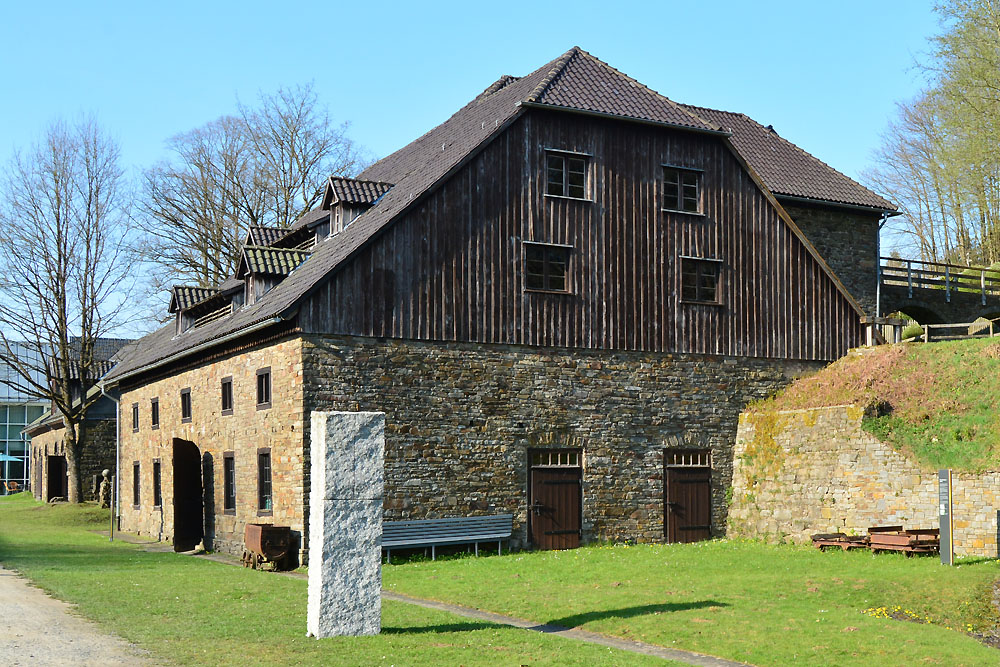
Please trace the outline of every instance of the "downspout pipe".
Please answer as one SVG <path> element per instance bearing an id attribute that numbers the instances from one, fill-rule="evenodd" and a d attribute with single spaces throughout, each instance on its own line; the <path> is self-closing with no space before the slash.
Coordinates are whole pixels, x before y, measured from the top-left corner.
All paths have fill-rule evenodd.
<path id="1" fill-rule="evenodd" d="M 113 542 L 116 523 L 120 522 L 119 474 L 120 466 L 120 401 L 106 392 L 104 383 L 97 383 L 102 395 L 112 400 L 116 405 L 115 415 L 116 433 L 115 447 L 116 449 L 114 479 L 114 483 L 112 487 L 112 510 L 111 523 L 109 535 L 109 541 Z"/>

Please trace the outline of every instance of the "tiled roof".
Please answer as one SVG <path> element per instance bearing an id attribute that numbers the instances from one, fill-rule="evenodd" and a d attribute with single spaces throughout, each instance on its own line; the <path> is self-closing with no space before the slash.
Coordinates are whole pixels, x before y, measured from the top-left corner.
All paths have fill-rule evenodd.
<path id="1" fill-rule="evenodd" d="M 319 208 L 316 208 L 304 214 L 288 228 L 292 230 L 298 230 L 320 222 L 325 218 L 329 218 L 330 211 Z"/>
<path id="2" fill-rule="evenodd" d="M 89 371 L 89 379 L 94 380 L 103 377 L 114 366 L 114 362 L 109 360 L 95 360 L 92 364 Z M 69 374 L 71 380 L 81 380 L 82 376 L 81 367 L 79 361 L 70 361 L 69 366 Z"/>
<path id="3" fill-rule="evenodd" d="M 323 207 L 326 208 L 339 202 L 351 204 L 358 204 L 371 205 L 391 188 L 391 184 L 382 182 L 348 178 L 337 176 L 333 176 L 329 178 L 327 190 L 324 196 Z"/>
<path id="4" fill-rule="evenodd" d="M 780 136 L 770 126 L 765 127 L 744 114 L 684 105 L 687 109 L 732 131 L 731 141 L 736 149 L 750 165 L 774 194 L 862 206 L 894 211 L 896 206 Z"/>
<path id="5" fill-rule="evenodd" d="M 273 248 L 253 246 L 246 246 L 243 250 L 243 255 L 241 261 L 241 272 L 245 271 L 252 274 L 281 275 L 288 275 L 308 258 L 311 253 L 303 251 L 283 248 Z"/>
<path id="6" fill-rule="evenodd" d="M 301 266 L 254 303 L 239 309 L 230 316 L 174 336 L 174 325 L 165 326 L 130 349 L 109 377 L 115 379 L 181 354 L 193 348 L 253 326 L 265 326 L 293 317 L 300 302 L 381 230 L 418 202 L 531 106 L 571 109 L 685 127 L 700 131 L 725 133 L 718 121 L 694 108 L 680 106 L 633 80 L 576 47 L 524 77 L 503 76 L 439 126 L 364 170 L 357 180 L 394 184 L 378 201 L 341 232 L 318 243 L 306 260 L 301 252 Z M 292 230 L 308 227 L 329 216 L 329 211 L 318 209 L 306 214 L 291 226 Z M 248 264 L 258 265 L 257 249 L 243 254 Z M 727 125 L 736 124 L 726 117 Z"/>
<path id="7" fill-rule="evenodd" d="M 214 288 L 208 288 L 196 286 L 180 285 L 174 285 L 171 291 L 171 299 L 168 308 L 168 313 L 175 313 L 189 308 L 217 294 L 218 290 Z"/>
<path id="8" fill-rule="evenodd" d="M 289 228 L 249 225 L 247 236 L 243 244 L 254 246 L 269 246 L 276 242 L 289 233 Z"/>
<path id="9" fill-rule="evenodd" d="M 553 70 L 552 76 L 545 77 L 527 97 L 525 102 L 587 111 L 616 116 L 621 116 L 703 130 L 719 131 L 718 125 L 706 120 L 622 73 L 579 48 L 575 47 L 561 58 L 560 66 Z"/>

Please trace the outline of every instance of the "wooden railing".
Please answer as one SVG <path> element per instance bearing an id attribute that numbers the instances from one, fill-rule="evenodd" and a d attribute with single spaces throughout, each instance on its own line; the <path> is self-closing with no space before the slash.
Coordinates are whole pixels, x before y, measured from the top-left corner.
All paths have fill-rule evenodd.
<path id="1" fill-rule="evenodd" d="M 996 296 L 1000 295 L 1000 269 L 977 266 L 966 266 L 947 263 L 880 257 L 880 279 L 884 285 L 902 286 L 908 288 L 908 297 L 913 298 L 913 289 L 925 289 L 943 291 L 946 301 L 950 302 L 953 293 L 979 293 L 982 305 L 986 305 L 986 295 Z"/>
<path id="2" fill-rule="evenodd" d="M 980 319 L 974 322 L 945 324 L 931 324 L 923 325 L 924 334 L 921 338 L 924 342 L 992 337 L 1000 333 L 1000 326 L 997 318 L 992 320 Z"/>

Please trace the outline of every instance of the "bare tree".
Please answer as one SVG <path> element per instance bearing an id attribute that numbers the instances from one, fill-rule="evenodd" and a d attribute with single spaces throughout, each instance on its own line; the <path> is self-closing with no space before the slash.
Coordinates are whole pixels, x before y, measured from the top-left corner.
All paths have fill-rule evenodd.
<path id="1" fill-rule="evenodd" d="M 59 122 L 50 127 L 41 142 L 25 152 L 15 153 L 0 181 L 0 361 L 13 371 L 3 380 L 14 389 L 49 400 L 64 421 L 70 502 L 82 500 L 79 468 L 85 433 L 84 414 L 98 396 L 86 396 L 98 381 L 99 365 L 95 357 L 95 342 L 127 322 L 132 255 L 129 251 L 129 194 L 122 174 L 119 146 L 90 119 L 71 126 Z M 38 352 L 35 360 L 16 354 L 16 347 L 23 342 Z"/>
<path id="2" fill-rule="evenodd" d="M 141 225 L 145 233 L 145 256 L 158 269 L 155 289 L 163 288 L 168 280 L 182 280 L 204 286 L 216 285 L 234 272 L 242 241 L 249 225 L 288 226 L 319 202 L 329 175 L 353 175 L 362 165 L 361 152 L 347 136 L 347 124 L 334 125 L 325 109 L 320 107 L 312 85 L 283 88 L 272 94 L 260 94 L 256 106 L 238 105 L 239 116 L 227 116 L 173 138 L 167 143 L 173 158 L 146 171 Z"/>

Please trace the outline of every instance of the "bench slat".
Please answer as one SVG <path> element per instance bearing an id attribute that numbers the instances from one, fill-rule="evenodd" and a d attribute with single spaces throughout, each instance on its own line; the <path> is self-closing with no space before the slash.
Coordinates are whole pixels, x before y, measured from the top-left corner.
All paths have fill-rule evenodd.
<path id="1" fill-rule="evenodd" d="M 449 544 L 496 541 L 511 538 L 513 515 L 508 514 L 484 517 L 469 517 L 383 522 L 382 548 L 403 546 L 420 547 Z"/>

